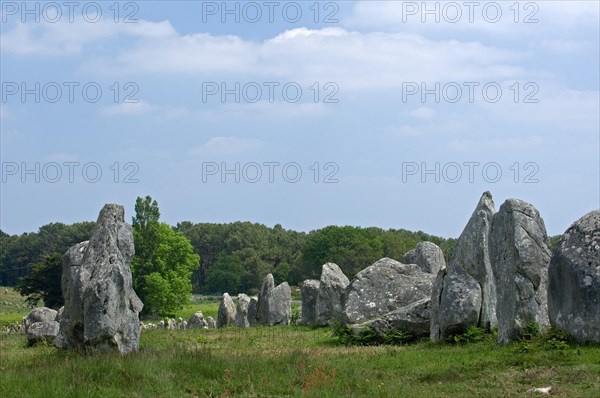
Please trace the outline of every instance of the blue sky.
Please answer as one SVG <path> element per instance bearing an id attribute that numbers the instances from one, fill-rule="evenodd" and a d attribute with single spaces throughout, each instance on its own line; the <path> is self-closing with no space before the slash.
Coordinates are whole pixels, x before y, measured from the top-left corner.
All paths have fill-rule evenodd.
<path id="1" fill-rule="evenodd" d="M 0 228 L 9 233 L 29 232 L 50 221 L 73 222 L 94 219 L 104 202 L 123 203 L 130 218 L 136 196 L 150 195 L 159 202 L 163 221 L 226 222 L 245 220 L 307 231 L 333 224 L 402 228 L 457 238 L 483 191 L 492 191 L 497 208 L 510 196 L 529 201 L 540 211 L 550 235 L 562 233 L 575 219 L 600 206 L 599 1 L 473 2 L 313 2 L 226 2 L 181 1 L 99 2 L 75 2 L 72 10 L 61 1 L 47 7 L 47 2 L 2 2 L 0 137 L 2 167 Z"/>

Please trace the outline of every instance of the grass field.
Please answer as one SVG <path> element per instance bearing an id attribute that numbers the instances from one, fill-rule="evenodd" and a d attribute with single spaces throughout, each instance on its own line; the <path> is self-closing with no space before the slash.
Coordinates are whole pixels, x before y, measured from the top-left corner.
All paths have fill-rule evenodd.
<path id="1" fill-rule="evenodd" d="M 480 342 L 461 345 L 444 344 L 435 346 L 424 340 L 406 346 L 349 347 L 338 345 L 329 330 L 291 326 L 287 327 L 230 328 L 218 330 L 143 330 L 140 352 L 123 357 L 117 354 L 82 354 L 60 351 L 51 346 L 41 345 L 28 348 L 23 335 L 1 335 L 0 340 L 0 397 L 305 397 L 533 397 L 542 395 L 529 389 L 553 386 L 552 397 L 600 397 L 600 347 L 548 343 L 547 339 L 538 338 L 504 347 L 496 347 L 493 336 L 488 335 Z M 209 303 L 199 303 L 197 308 L 210 315 Z"/>

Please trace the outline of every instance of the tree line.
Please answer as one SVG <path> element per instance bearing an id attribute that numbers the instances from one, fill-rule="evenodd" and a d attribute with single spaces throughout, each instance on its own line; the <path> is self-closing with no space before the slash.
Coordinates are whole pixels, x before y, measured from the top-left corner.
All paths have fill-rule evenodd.
<path id="1" fill-rule="evenodd" d="M 203 294 L 240 293 L 257 294 L 265 274 L 272 273 L 277 283 L 287 281 L 292 285 L 297 285 L 306 279 L 318 279 L 322 263 L 331 262 L 337 263 L 349 278 L 382 257 L 388 257 L 399 260 L 420 241 L 431 241 L 442 248 L 447 261 L 451 258 L 455 240 L 402 229 L 383 229 L 374 227 L 330 226 L 307 233 L 285 229 L 280 224 L 270 227 L 258 223 L 238 222 L 224 224 L 181 222 L 173 227 L 161 222 L 158 204 L 150 198 L 137 198 L 132 222 L 136 254 L 132 264 L 134 288 L 145 304 L 145 312 L 172 314 L 186 301 L 190 291 Z M 18 286 L 22 293 L 35 302 L 49 292 L 60 295 L 61 256 L 70 246 L 90 238 L 95 222 L 82 222 L 69 225 L 54 223 L 41 226 L 37 232 L 18 235 L 9 235 L 0 231 L 0 284 L 4 286 Z M 54 306 L 61 305 L 61 297 L 48 300 Z"/>

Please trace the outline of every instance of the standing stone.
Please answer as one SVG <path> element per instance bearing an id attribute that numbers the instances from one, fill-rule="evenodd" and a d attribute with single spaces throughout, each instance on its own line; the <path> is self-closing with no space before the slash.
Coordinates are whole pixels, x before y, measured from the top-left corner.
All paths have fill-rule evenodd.
<path id="1" fill-rule="evenodd" d="M 187 322 L 187 327 L 191 329 L 193 328 L 196 329 L 202 329 L 208 326 L 208 325 L 201 311 L 198 311 L 190 317 Z"/>
<path id="2" fill-rule="evenodd" d="M 497 324 L 496 313 L 496 290 L 489 253 L 489 238 L 491 222 L 495 212 L 494 203 L 490 192 L 484 192 L 465 227 L 457 241 L 452 258 L 447 269 L 442 269 L 438 272 L 432 293 L 431 312 L 431 339 L 434 343 L 442 341 L 451 335 L 463 333 L 469 326 L 474 325 L 484 328 L 489 329 Z"/>
<path id="3" fill-rule="evenodd" d="M 257 297 L 251 297 L 250 300 L 248 307 L 248 312 L 247 319 L 248 317 L 249 326 L 253 326 L 256 324 L 257 320 L 258 305 L 258 301 Z"/>
<path id="4" fill-rule="evenodd" d="M 269 273 L 265 278 L 262 283 L 261 290 L 258 297 L 257 316 L 256 318 L 259 323 L 266 324 L 268 323 L 269 311 L 269 299 L 275 287 L 273 275 Z"/>
<path id="5" fill-rule="evenodd" d="M 133 236 L 131 226 L 124 221 L 124 207 L 116 204 L 106 204 L 101 211 L 86 249 L 84 243 L 75 246 L 69 250 L 63 259 L 63 266 L 70 263 L 70 272 L 65 273 L 63 268 L 63 276 L 66 280 L 65 308 L 63 318 L 69 320 L 64 325 L 69 329 L 65 331 L 66 340 L 60 344 L 67 348 L 98 350 L 102 352 L 117 351 L 123 354 L 135 351 L 139 348 L 140 326 L 139 313 L 144 306 L 133 290 L 130 266 L 134 253 Z M 81 266 L 76 265 L 81 258 Z M 83 253 L 83 258 L 78 257 Z"/>
<path id="6" fill-rule="evenodd" d="M 581 343 L 593 343 L 600 344 L 600 210 L 594 210 L 581 218 L 568 228 L 562 237 L 552 255 L 549 267 L 548 306 L 550 323 L 556 328 L 567 332 Z"/>
<path id="7" fill-rule="evenodd" d="M 366 322 L 426 298 L 430 299 L 435 276 L 429 273 L 424 273 L 417 265 L 411 264 L 407 265 L 388 258 L 383 258 L 358 273 L 347 288 L 344 300 L 343 323 L 348 325 Z"/>
<path id="8" fill-rule="evenodd" d="M 217 321 L 217 327 L 221 328 L 230 325 L 234 324 L 236 316 L 236 310 L 233 301 L 228 293 L 224 293 L 221 300 L 218 310 Z"/>
<path id="9" fill-rule="evenodd" d="M 238 294 L 238 298 L 236 310 L 235 322 L 236 326 L 241 327 L 248 327 L 250 326 L 248 318 L 248 312 L 250 301 L 250 297 L 245 294 L 241 293 L 242 294 Z"/>
<path id="10" fill-rule="evenodd" d="M 305 280 L 301 286 L 301 292 L 302 302 L 300 324 L 307 325 L 317 325 L 317 318 L 316 309 L 320 283 L 318 280 Z"/>
<path id="11" fill-rule="evenodd" d="M 283 282 L 274 289 L 269 299 L 269 310 L 268 325 L 289 325 L 291 318 L 291 288 L 287 282 Z"/>
<path id="12" fill-rule="evenodd" d="M 343 312 L 342 299 L 346 289 L 350 282 L 346 275 L 342 271 L 338 265 L 334 263 L 327 263 L 322 266 L 322 271 L 320 279 L 319 290 L 317 298 L 316 311 L 316 325 L 325 326 L 336 321 L 341 321 Z"/>
<path id="13" fill-rule="evenodd" d="M 519 337 L 524 326 L 528 323 L 535 323 L 542 331 L 549 326 L 547 303 L 547 290 L 548 268 L 550 257 L 549 242 L 543 220 L 536 209 L 529 203 L 516 199 L 508 199 L 500 208 L 499 212 L 494 215 L 490 231 L 490 257 L 496 285 L 497 297 L 496 313 L 498 320 L 498 344 L 505 344 Z"/>
<path id="14" fill-rule="evenodd" d="M 286 281 L 274 288 L 274 279 L 271 273 L 265 277 L 258 299 L 257 320 L 263 324 L 274 325 L 278 324 L 289 325 L 291 317 L 291 289 Z"/>
<path id="15" fill-rule="evenodd" d="M 67 349 L 70 348 L 83 349 L 83 333 L 84 329 L 83 318 L 83 283 L 89 281 L 89 270 L 84 270 L 83 275 L 81 273 L 84 256 L 90 241 L 85 241 L 74 245 L 67 250 L 62 259 L 62 267 L 61 286 L 64 302 L 63 313 L 59 322 L 60 324 L 59 334 L 55 340 L 55 345 L 59 348 Z"/>
<path id="16" fill-rule="evenodd" d="M 419 266 L 423 272 L 437 274 L 439 270 L 446 267 L 443 251 L 435 244 L 431 242 L 425 241 L 417 243 L 416 247 L 408 252 L 403 256 L 402 263 L 407 264 L 415 264 Z"/>
<path id="17" fill-rule="evenodd" d="M 175 330 L 177 328 L 177 324 L 175 320 L 176 319 L 169 318 L 167 321 L 167 330 Z"/>

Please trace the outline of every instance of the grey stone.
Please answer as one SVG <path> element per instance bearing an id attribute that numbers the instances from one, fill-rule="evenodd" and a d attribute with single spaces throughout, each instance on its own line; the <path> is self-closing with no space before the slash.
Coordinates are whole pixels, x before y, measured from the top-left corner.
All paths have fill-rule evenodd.
<path id="1" fill-rule="evenodd" d="M 273 325 L 280 324 L 287 325 L 290 323 L 291 315 L 291 289 L 286 281 L 274 288 L 274 279 L 271 273 L 265 277 L 258 299 L 257 318 L 258 323 Z"/>
<path id="2" fill-rule="evenodd" d="M 268 325 L 274 325 L 278 324 L 283 325 L 289 325 L 291 318 L 291 288 L 287 282 L 283 282 L 274 289 L 269 299 L 269 310 Z"/>
<path id="3" fill-rule="evenodd" d="M 89 274 L 90 270 L 84 269 L 82 274 L 82 266 L 85 253 L 90 241 L 85 241 L 74 245 L 67 250 L 62 259 L 62 266 L 61 287 L 64 301 L 63 312 L 60 321 L 60 327 L 59 334 L 55 340 L 55 346 L 65 349 L 72 348 L 83 349 L 84 316 L 83 311 L 83 294 L 84 288 L 83 283 L 89 281 Z"/>
<path id="4" fill-rule="evenodd" d="M 57 311 L 46 307 L 36 307 L 25 317 L 23 318 L 22 323 L 23 330 L 27 333 L 29 326 L 34 323 L 49 323 L 55 321 L 58 313 Z"/>
<path id="5" fill-rule="evenodd" d="M 178 327 L 177 326 L 175 319 L 173 319 L 169 318 L 167 321 L 167 330 L 174 330 Z"/>
<path id="6" fill-rule="evenodd" d="M 516 199 L 507 199 L 493 217 L 490 233 L 490 258 L 496 286 L 497 296 L 496 314 L 498 321 L 498 344 L 505 344 L 520 337 L 524 325 L 530 322 L 535 323 L 542 332 L 549 326 L 547 303 L 547 290 L 548 268 L 550 257 L 549 242 L 543 220 L 536 209 L 529 203 Z"/>
<path id="7" fill-rule="evenodd" d="M 101 211 L 92 235 L 88 243 L 83 242 L 69 249 L 63 258 L 63 294 L 67 293 L 65 297 L 65 307 L 61 324 L 61 332 L 65 337 L 56 345 L 64 348 L 85 349 L 100 351 L 118 351 L 123 354 L 135 351 L 139 348 L 140 326 L 139 313 L 144 306 L 133 290 L 130 266 L 134 253 L 133 236 L 131 226 L 124 221 L 124 209 L 122 205 L 106 204 Z"/>
<path id="8" fill-rule="evenodd" d="M 202 329 L 208 326 L 207 322 L 204 318 L 202 311 L 198 311 L 189 318 L 187 322 L 187 327 L 190 329 Z"/>
<path id="9" fill-rule="evenodd" d="M 316 310 L 320 284 L 319 280 L 306 280 L 302 283 L 301 288 L 302 306 L 300 310 L 300 324 L 309 325 L 313 326 L 317 324 L 317 317 Z"/>
<path id="10" fill-rule="evenodd" d="M 322 266 L 316 309 L 316 325 L 325 326 L 333 322 L 341 322 L 343 309 L 342 298 L 350 282 L 346 275 L 342 271 L 338 265 L 334 263 L 327 263 Z"/>
<path id="11" fill-rule="evenodd" d="M 477 325 L 481 308 L 482 296 L 481 289 L 477 281 L 459 266 L 456 266 L 449 269 L 444 269 L 440 270 L 434 283 L 432 295 L 431 313 L 436 315 L 431 317 L 430 336 L 432 342 L 436 343 L 444 340 L 450 336 L 462 333 L 471 325 Z"/>
<path id="12" fill-rule="evenodd" d="M 245 294 L 241 293 L 242 294 L 238 294 L 238 299 L 236 309 L 235 324 L 239 327 L 249 327 L 250 325 L 248 318 L 248 313 L 249 305 L 251 300 L 250 297 Z"/>
<path id="13" fill-rule="evenodd" d="M 496 311 L 496 289 L 489 252 L 489 237 L 491 224 L 495 211 L 492 195 L 488 192 L 484 192 L 471 216 L 457 241 L 452 258 L 446 270 L 442 270 L 438 273 L 432 294 L 431 315 L 431 339 L 433 343 L 442 341 L 451 335 L 464 332 L 469 326 L 473 325 L 488 329 L 492 328 L 497 324 Z"/>
<path id="14" fill-rule="evenodd" d="M 594 210 L 581 218 L 571 225 L 563 235 L 552 255 L 549 267 L 548 303 L 549 319 L 551 324 L 556 328 L 567 332 L 575 338 L 579 343 L 600 343 L 600 210 Z"/>
<path id="15" fill-rule="evenodd" d="M 26 337 L 29 345 L 33 345 L 41 341 L 47 341 L 50 343 L 54 342 L 55 339 L 58 334 L 59 330 L 59 323 L 55 321 L 51 321 L 47 322 L 36 322 L 29 324 L 26 333 Z"/>
<path id="16" fill-rule="evenodd" d="M 383 336 L 388 335 L 397 331 L 402 331 L 408 333 L 414 338 L 419 338 L 429 336 L 431 298 L 425 298 L 388 313 L 378 318 L 359 324 L 352 325 L 353 332 L 358 333 L 366 328 L 370 329 L 377 334 Z"/>
<path id="17" fill-rule="evenodd" d="M 56 318 L 55 320 L 60 323 L 60 321 L 63 315 L 64 310 L 64 306 L 61 306 L 57 312 Z"/>
<path id="18" fill-rule="evenodd" d="M 236 310 L 233 301 L 228 293 L 224 293 L 220 302 L 218 310 L 217 321 L 217 327 L 221 328 L 230 325 L 234 324 L 236 315 Z"/>
<path id="19" fill-rule="evenodd" d="M 402 263 L 407 264 L 415 264 L 419 266 L 423 272 L 437 274 L 439 270 L 446 267 L 443 251 L 435 244 L 431 242 L 425 241 L 417 243 L 416 247 L 408 252 L 403 256 Z"/>
<path id="20" fill-rule="evenodd" d="M 254 326 L 256 324 L 257 320 L 258 305 L 258 301 L 257 297 L 251 297 L 250 300 L 248 307 L 248 316 L 247 314 L 248 321 L 250 326 Z"/>
<path id="21" fill-rule="evenodd" d="M 393 311 L 398 310 L 415 302 L 427 298 L 431 298 L 433 284 L 435 276 L 429 273 L 424 273 L 417 265 L 411 264 L 407 265 L 388 258 L 383 258 L 358 273 L 347 288 L 344 301 L 343 324 L 348 325 L 362 323 L 379 317 Z"/>
<path id="22" fill-rule="evenodd" d="M 260 292 L 258 298 L 257 314 L 256 318 L 259 323 L 266 324 L 270 322 L 268 322 L 269 314 L 269 299 L 275 287 L 273 275 L 272 274 L 268 274 L 263 281 Z"/>
<path id="23" fill-rule="evenodd" d="M 208 329 L 216 329 L 217 327 L 217 323 L 213 317 L 209 316 L 206 319 Z"/>

